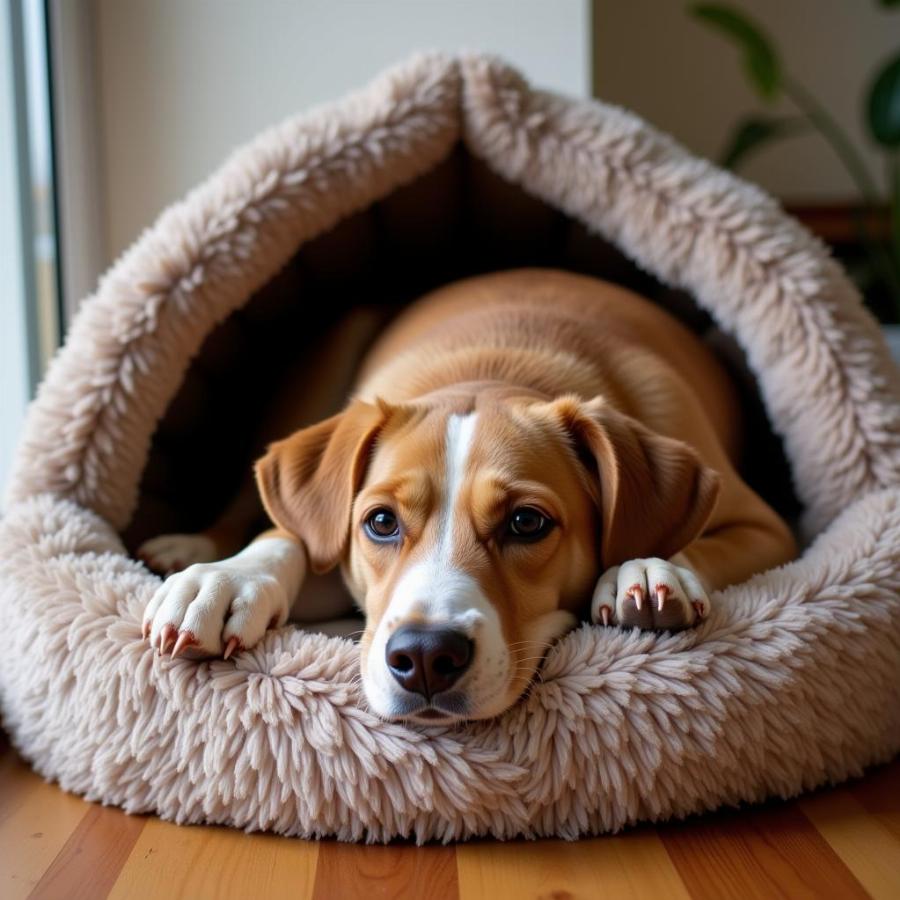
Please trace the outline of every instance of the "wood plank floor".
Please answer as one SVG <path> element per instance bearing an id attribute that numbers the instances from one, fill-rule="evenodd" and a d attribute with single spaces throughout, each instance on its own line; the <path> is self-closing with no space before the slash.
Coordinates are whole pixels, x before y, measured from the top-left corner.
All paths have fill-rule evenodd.
<path id="1" fill-rule="evenodd" d="M 215 827 L 181 827 L 83 802 L 42 781 L 5 744 L 0 751 L 0 899 L 74 900 L 100 898 L 279 898 L 331 900 L 426 898 L 430 900 L 574 900 L 578 898 L 699 898 L 713 900 L 780 897 L 900 899 L 900 760 L 872 772 L 864 779 L 792 802 L 708 815 L 683 823 L 632 830 L 622 835 L 570 843 L 558 841 L 500 843 L 482 840 L 451 847 L 398 845 L 369 847 L 256 835 Z"/>

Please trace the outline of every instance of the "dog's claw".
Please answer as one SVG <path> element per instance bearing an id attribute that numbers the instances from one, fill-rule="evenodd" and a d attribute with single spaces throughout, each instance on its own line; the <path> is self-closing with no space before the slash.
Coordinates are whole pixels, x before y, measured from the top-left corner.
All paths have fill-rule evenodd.
<path id="1" fill-rule="evenodd" d="M 174 626 L 168 623 L 162 627 L 159 639 L 158 652 L 160 656 L 167 651 L 169 644 L 175 640 L 175 636 L 177 632 Z"/>
<path id="2" fill-rule="evenodd" d="M 605 605 L 600 607 L 600 615 L 604 626 L 609 626 L 610 621 L 611 613 L 610 607 Z"/>
<path id="3" fill-rule="evenodd" d="M 230 657 L 239 646 L 240 642 L 238 638 L 233 636 L 228 641 L 223 654 L 223 659 L 226 660 Z"/>
<path id="4" fill-rule="evenodd" d="M 656 589 L 658 612 L 662 612 L 670 590 L 667 585 L 658 585 Z"/>
<path id="5" fill-rule="evenodd" d="M 180 633 L 171 652 L 171 657 L 174 658 L 187 647 L 196 643 L 196 640 L 191 632 L 186 631 L 181 633 Z"/>
<path id="6" fill-rule="evenodd" d="M 152 620 L 145 620 L 142 624 L 141 632 L 142 634 L 142 638 L 146 640 L 150 635 L 152 627 Z"/>
<path id="7" fill-rule="evenodd" d="M 692 606 L 696 613 L 699 619 L 704 617 L 705 611 L 705 606 L 702 601 L 694 600 L 692 602 Z"/>
<path id="8" fill-rule="evenodd" d="M 637 611 L 641 611 L 644 597 L 643 588 L 639 585 L 633 585 L 627 592 L 627 594 L 633 597 Z"/>

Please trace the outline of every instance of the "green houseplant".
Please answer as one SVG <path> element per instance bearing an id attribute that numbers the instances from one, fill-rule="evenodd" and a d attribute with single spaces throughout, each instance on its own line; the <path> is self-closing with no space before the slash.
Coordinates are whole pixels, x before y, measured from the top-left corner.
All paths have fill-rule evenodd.
<path id="1" fill-rule="evenodd" d="M 784 97 L 795 109 L 794 115 L 754 114 L 743 117 L 735 124 L 720 162 L 735 170 L 748 158 L 767 144 L 810 130 L 817 132 L 830 146 L 852 178 L 858 192 L 859 210 L 856 218 L 862 261 L 850 269 L 876 312 L 885 320 L 900 322 L 900 49 L 880 63 L 864 90 L 864 115 L 867 131 L 884 156 L 886 188 L 882 188 L 854 142 L 812 90 L 796 79 L 784 62 L 784 58 L 765 30 L 734 6 L 702 3 L 689 7 L 693 18 L 737 44 L 742 52 L 743 72 L 760 99 L 769 105 Z M 900 8 L 900 0 L 878 0 L 880 6 Z M 888 225 L 883 228 L 886 209 Z"/>

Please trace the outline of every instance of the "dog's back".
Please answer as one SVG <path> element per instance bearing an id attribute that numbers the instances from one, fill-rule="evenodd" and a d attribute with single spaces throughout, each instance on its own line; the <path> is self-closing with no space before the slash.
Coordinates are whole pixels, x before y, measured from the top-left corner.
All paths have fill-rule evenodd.
<path id="1" fill-rule="evenodd" d="M 666 311 L 628 290 L 594 278 L 556 270 L 522 269 L 474 277 L 440 288 L 417 301 L 382 335 L 363 362 L 357 386 L 362 397 L 402 401 L 454 383 L 493 380 L 499 376 L 553 396 L 572 392 L 588 397 L 602 394 L 651 427 L 692 442 L 693 425 L 678 416 L 682 390 L 673 391 L 673 381 L 688 388 L 728 457 L 735 460 L 740 439 L 739 401 L 728 373 L 701 340 Z"/>

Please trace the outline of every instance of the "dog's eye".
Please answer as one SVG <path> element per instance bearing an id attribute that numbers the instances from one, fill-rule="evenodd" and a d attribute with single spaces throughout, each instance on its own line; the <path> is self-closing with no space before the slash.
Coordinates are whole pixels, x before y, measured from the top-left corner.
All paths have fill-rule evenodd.
<path id="1" fill-rule="evenodd" d="M 364 523 L 364 527 L 369 537 L 376 541 L 389 541 L 399 536 L 400 528 L 396 515 L 389 508 L 378 508 L 369 514 Z"/>
<path id="2" fill-rule="evenodd" d="M 514 510 L 508 522 L 508 534 L 516 540 L 525 541 L 536 541 L 546 536 L 553 528 L 554 522 L 537 508 L 525 506 Z"/>

